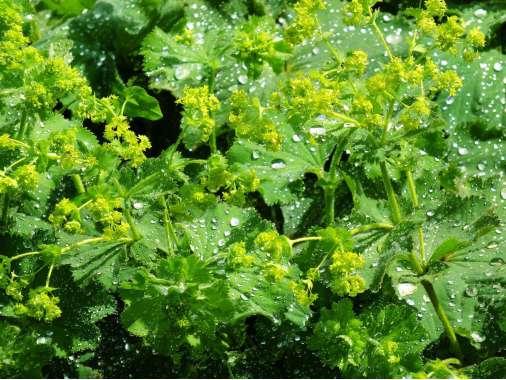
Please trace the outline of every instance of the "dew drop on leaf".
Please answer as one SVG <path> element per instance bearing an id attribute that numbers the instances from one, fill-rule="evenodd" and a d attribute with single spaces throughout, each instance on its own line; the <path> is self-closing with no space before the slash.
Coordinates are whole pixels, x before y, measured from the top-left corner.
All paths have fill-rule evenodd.
<path id="1" fill-rule="evenodd" d="M 230 226 L 234 227 L 238 226 L 240 222 L 238 218 L 234 217 L 232 218 L 231 218 L 230 222 Z"/>
<path id="2" fill-rule="evenodd" d="M 478 343 L 484 342 L 486 338 L 481 336 L 482 335 L 478 335 L 480 334 L 476 332 L 472 332 L 470 335 L 473 340 Z"/>
<path id="3" fill-rule="evenodd" d="M 397 287 L 399 295 L 402 297 L 404 297 L 410 295 L 411 295 L 416 291 L 417 287 L 417 286 L 411 283 L 399 283 Z"/>
<path id="4" fill-rule="evenodd" d="M 175 79 L 180 80 L 186 79 L 190 74 L 190 70 L 187 67 L 183 66 L 180 65 L 175 68 L 174 75 Z"/>
<path id="5" fill-rule="evenodd" d="M 458 150 L 459 155 L 463 156 L 464 155 L 468 154 L 468 149 L 464 147 L 459 147 Z"/>
<path id="6" fill-rule="evenodd" d="M 489 265 L 494 266 L 500 266 L 504 265 L 504 261 L 503 259 L 499 257 L 494 257 L 496 258 L 492 258 L 489 262 Z"/>
<path id="7" fill-rule="evenodd" d="M 486 16 L 487 15 L 487 11 L 484 9 L 480 9 L 482 8 L 478 9 L 474 12 L 475 17 L 482 18 Z"/>
<path id="8" fill-rule="evenodd" d="M 277 170 L 282 169 L 286 167 L 286 163 L 282 160 L 280 159 L 276 159 L 272 161 L 271 166 L 272 169 L 276 169 Z"/>

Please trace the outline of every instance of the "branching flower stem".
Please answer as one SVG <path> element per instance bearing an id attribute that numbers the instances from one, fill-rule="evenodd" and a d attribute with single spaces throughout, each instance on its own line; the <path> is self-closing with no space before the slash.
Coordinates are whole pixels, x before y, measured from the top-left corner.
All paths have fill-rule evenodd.
<path id="1" fill-rule="evenodd" d="M 460 360 L 463 357 L 461 349 L 454 330 L 442 305 L 439 300 L 432 284 L 426 280 L 421 281 L 441 322 L 450 341 L 450 345 L 453 352 Z M 401 215 L 399 206 L 387 170 L 385 162 L 380 163 L 383 180 L 388 197 L 393 220 L 397 225 L 401 220 Z M 414 268 L 420 276 L 426 272 L 425 261 L 425 252 L 423 231 L 421 225 L 418 230 L 418 235 L 420 246 L 419 258 L 412 252 L 410 256 Z M 369 12 L 372 27 L 379 40 L 384 47 L 388 57 L 392 60 L 394 56 L 381 30 L 376 23 L 376 15 L 374 15 L 370 7 Z M 411 172 L 407 170 L 406 174 L 408 189 L 412 203 L 415 209 L 419 207 L 418 197 L 416 191 L 416 186 Z M 386 136 L 389 120 L 391 116 L 391 108 L 389 108 L 382 141 L 386 141 Z M 422 84 L 422 94 L 423 92 L 423 82 Z"/>

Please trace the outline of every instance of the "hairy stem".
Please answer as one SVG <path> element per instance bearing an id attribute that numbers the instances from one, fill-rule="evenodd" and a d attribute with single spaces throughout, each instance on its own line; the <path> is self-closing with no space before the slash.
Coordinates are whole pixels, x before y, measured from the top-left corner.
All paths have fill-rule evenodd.
<path id="1" fill-rule="evenodd" d="M 175 255 L 174 245 L 178 246 L 178 240 L 173 227 L 171 219 L 169 213 L 165 197 L 161 196 L 160 200 L 164 209 L 164 224 L 165 232 L 167 240 L 168 251 L 170 255 Z"/>
<path id="2" fill-rule="evenodd" d="M 407 183 L 409 192 L 414 208 L 418 209 L 420 206 L 416 189 L 416 185 L 411 171 L 407 169 L 406 173 Z M 418 227 L 419 252 L 422 267 L 424 267 L 426 262 L 424 235 L 422 226 Z"/>
<path id="3" fill-rule="evenodd" d="M 308 241 L 318 241 L 322 239 L 320 236 L 307 236 L 309 237 L 304 237 L 291 240 L 289 240 L 290 245 L 292 246 L 296 244 Z"/>
<path id="4" fill-rule="evenodd" d="M 10 195 L 6 193 L 7 194 L 3 194 L 2 201 L 1 212 L 0 221 L 0 225 L 4 226 L 7 224 L 8 218 L 9 207 L 10 199 Z"/>
<path id="5" fill-rule="evenodd" d="M 392 185 L 387 169 L 385 162 L 381 162 L 380 165 L 382 176 L 383 181 L 384 185 L 390 205 L 392 220 L 395 224 L 399 224 L 401 220 L 401 214 L 396 195 L 393 189 Z"/>
<path id="6" fill-rule="evenodd" d="M 394 225 L 387 223 L 373 223 L 371 224 L 363 225 L 353 229 L 350 231 L 352 235 L 355 235 L 373 230 L 392 230 L 394 227 Z"/>
<path id="7" fill-rule="evenodd" d="M 335 194 L 336 188 L 333 186 L 325 186 L 324 189 L 325 214 L 326 225 L 332 225 L 335 219 Z"/>
<path id="8" fill-rule="evenodd" d="M 139 232 L 132 217 L 128 207 L 125 207 L 124 212 L 125 217 L 130 227 L 132 233 L 132 237 L 134 241 L 141 240 L 142 236 Z"/>
<path id="9" fill-rule="evenodd" d="M 454 354 L 460 359 L 464 358 L 463 357 L 462 351 L 454 330 L 443 307 L 440 302 L 435 291 L 433 286 L 430 282 L 426 280 L 422 280 L 422 284 L 424 287 L 439 318 L 443 325 L 445 331 L 450 341 L 450 346 Z"/>

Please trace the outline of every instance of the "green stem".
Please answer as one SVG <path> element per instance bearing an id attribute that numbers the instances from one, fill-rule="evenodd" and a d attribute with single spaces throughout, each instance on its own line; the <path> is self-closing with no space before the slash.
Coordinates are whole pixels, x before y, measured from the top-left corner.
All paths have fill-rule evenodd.
<path id="1" fill-rule="evenodd" d="M 7 224 L 8 218 L 9 207 L 10 199 L 10 195 L 6 193 L 7 194 L 3 194 L 2 205 L 1 212 L 0 225 L 4 226 Z"/>
<path id="2" fill-rule="evenodd" d="M 129 210 L 128 206 L 125 205 L 124 214 L 128 224 L 129 224 L 132 233 L 132 237 L 134 241 L 139 241 L 142 237 L 137 228 Z M 125 200 L 125 203 L 127 203 L 127 200 Z"/>
<path id="3" fill-rule="evenodd" d="M 407 170 L 406 173 L 407 183 L 409 192 L 414 208 L 418 208 L 419 206 L 419 202 L 416 190 L 416 187 L 411 170 Z"/>
<path id="4" fill-rule="evenodd" d="M 419 274 L 417 275 L 422 275 L 424 274 L 424 270 L 422 266 L 416 256 L 414 252 L 411 252 L 410 255 L 410 260 L 413 266 L 413 269 Z"/>
<path id="5" fill-rule="evenodd" d="M 354 124 L 359 127 L 361 127 L 362 126 L 360 122 L 359 121 L 344 114 L 336 112 L 330 111 L 328 112 L 326 112 L 325 115 L 333 118 L 338 119 L 342 121 Z"/>
<path id="6" fill-rule="evenodd" d="M 333 224 L 335 219 L 335 192 L 336 190 L 335 186 L 327 186 L 323 188 L 325 189 L 324 190 L 325 213 L 326 223 L 329 225 Z"/>
<path id="7" fill-rule="evenodd" d="M 289 241 L 290 246 L 292 246 L 296 244 L 308 241 L 318 241 L 322 239 L 320 236 L 307 236 L 309 237 L 304 237 L 291 240 L 290 238 Z"/>
<path id="8" fill-rule="evenodd" d="M 407 169 L 406 173 L 407 183 L 409 192 L 414 208 L 417 209 L 420 207 L 419 201 L 416 189 L 416 185 L 411 171 Z M 421 266 L 425 266 L 426 261 L 425 246 L 424 239 L 424 235 L 422 226 L 419 226 L 417 231 L 418 235 L 419 245 L 419 253 L 421 261 Z"/>
<path id="9" fill-rule="evenodd" d="M 369 10 L 369 14 L 372 20 L 372 27 L 378 38 L 384 47 L 386 52 L 388 56 L 391 60 L 393 58 L 393 54 L 389 46 L 384 37 L 383 33 L 377 24 L 375 14 L 374 16 L 370 7 Z"/>
<path id="10" fill-rule="evenodd" d="M 50 284 L 50 281 L 54 267 L 55 261 L 55 259 L 53 259 L 51 264 L 49 268 L 48 274 L 46 280 L 45 287 L 48 288 Z"/>
<path id="11" fill-rule="evenodd" d="M 178 245 L 177 237 L 175 233 L 169 213 L 165 197 L 160 197 L 162 205 L 164 209 L 164 225 L 167 241 L 168 251 L 171 256 L 175 254 L 174 248 L 174 244 Z"/>
<path id="12" fill-rule="evenodd" d="M 355 235 L 373 230 L 383 229 L 384 230 L 392 230 L 394 227 L 394 225 L 387 223 L 373 223 L 371 224 L 363 225 L 359 227 L 355 228 L 350 231 L 352 235 Z"/>
<path id="13" fill-rule="evenodd" d="M 217 152 L 216 132 L 214 128 L 213 127 L 213 130 L 210 136 L 210 138 L 209 140 L 211 153 L 214 154 Z"/>
<path id="14" fill-rule="evenodd" d="M 396 195 L 393 189 L 392 185 L 387 169 L 385 162 L 381 162 L 380 165 L 383 180 L 385 188 L 390 205 L 392 220 L 395 224 L 399 224 L 401 220 L 401 214 Z"/>
<path id="15" fill-rule="evenodd" d="M 25 257 L 36 255 L 40 254 L 40 251 L 32 251 L 34 252 L 29 252 L 21 254 L 11 257 L 11 261 L 14 261 L 22 258 Z"/>
<path id="16" fill-rule="evenodd" d="M 71 177 L 73 183 L 78 194 L 82 194 L 86 191 L 80 175 L 78 174 L 73 174 Z"/>
<path id="17" fill-rule="evenodd" d="M 450 346 L 453 352 L 458 358 L 462 360 L 463 356 L 461 348 L 458 341 L 454 330 L 447 316 L 445 311 L 438 298 L 433 286 L 430 282 L 426 280 L 422 280 L 422 284 L 427 293 L 432 304 L 439 318 L 443 325 L 445 331 L 450 341 Z"/>
<path id="18" fill-rule="evenodd" d="M 21 140 L 23 137 L 25 133 L 27 124 L 26 121 L 27 116 L 25 111 L 24 110 L 21 116 L 20 125 L 16 138 L 17 139 Z"/>

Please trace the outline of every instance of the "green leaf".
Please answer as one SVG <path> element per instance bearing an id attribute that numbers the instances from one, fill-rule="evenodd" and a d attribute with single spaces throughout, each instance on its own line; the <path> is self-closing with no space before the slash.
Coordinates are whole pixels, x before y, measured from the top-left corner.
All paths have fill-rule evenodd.
<path id="1" fill-rule="evenodd" d="M 449 238 L 439 245 L 432 253 L 430 257 L 429 262 L 434 262 L 445 258 L 448 254 L 453 254 L 471 244 L 469 241 L 464 241 L 454 238 Z"/>
<path id="2" fill-rule="evenodd" d="M 297 181 L 303 178 L 306 173 L 313 173 L 320 177 L 323 173 L 323 166 L 331 152 L 331 144 L 314 144 L 310 142 L 309 137 L 301 132 L 297 132 L 283 120 L 279 120 L 278 129 L 284 137 L 281 151 L 270 151 L 262 145 L 242 139 L 237 140 L 227 153 L 231 162 L 238 163 L 246 169 L 254 169 L 261 181 L 259 190 L 268 206 L 276 203 L 289 204 L 296 200 L 295 195 L 290 191 L 290 187 Z"/>
<path id="3" fill-rule="evenodd" d="M 80 286 L 85 286 L 90 283 L 96 281 L 100 283 L 106 289 L 115 289 L 118 285 L 126 260 L 126 246 L 122 243 L 112 241 L 109 242 L 85 245 L 84 246 L 74 250 L 70 253 L 62 256 L 62 264 L 66 265 L 70 265 L 73 278 Z"/>
<path id="4" fill-rule="evenodd" d="M 163 115 L 160 109 L 157 99 L 148 94 L 144 88 L 137 86 L 131 86 L 125 88 L 121 95 L 125 99 L 123 100 L 126 104 L 125 107 L 124 114 L 130 117 L 140 117 L 149 120 L 157 120 L 163 117 Z"/>
<path id="5" fill-rule="evenodd" d="M 244 241 L 251 241 L 261 232 L 269 228 L 271 224 L 261 219 L 253 209 L 243 209 L 223 203 L 219 203 L 214 207 L 208 210 L 201 216 L 189 223 L 185 223 L 184 226 L 189 237 L 190 245 L 191 250 L 199 257 L 203 259 L 207 259 L 211 258 L 235 242 Z"/>

